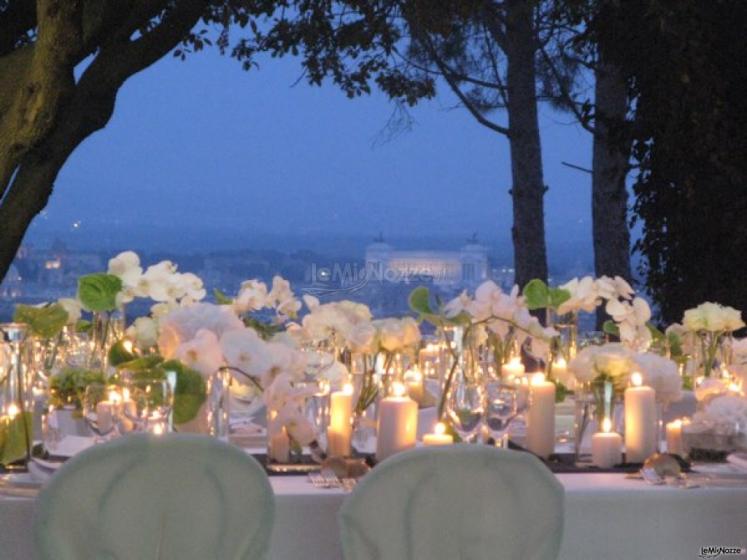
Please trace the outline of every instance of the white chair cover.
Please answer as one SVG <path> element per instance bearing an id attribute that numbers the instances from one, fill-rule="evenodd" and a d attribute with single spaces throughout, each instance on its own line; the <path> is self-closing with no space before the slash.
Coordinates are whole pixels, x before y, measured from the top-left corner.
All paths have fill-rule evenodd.
<path id="1" fill-rule="evenodd" d="M 274 496 L 266 475 L 258 463 L 239 449 L 209 437 L 178 434 L 155 437 L 140 434 L 127 436 L 106 444 L 98 445 L 78 455 L 63 466 L 41 493 L 37 502 L 35 538 L 40 560 L 250 560 L 266 558 L 274 517 Z"/>
<path id="2" fill-rule="evenodd" d="M 359 484 L 341 509 L 339 516 L 345 560 L 552 560 L 557 557 L 563 530 L 563 487 L 554 476 L 535 456 L 525 453 L 474 445 L 454 445 L 440 448 L 423 448 L 395 455 L 378 466 Z"/>

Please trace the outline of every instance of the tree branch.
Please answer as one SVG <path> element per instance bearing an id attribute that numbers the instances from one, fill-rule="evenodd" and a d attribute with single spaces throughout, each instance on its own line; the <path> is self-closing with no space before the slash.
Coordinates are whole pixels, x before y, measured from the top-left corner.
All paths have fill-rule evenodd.
<path id="1" fill-rule="evenodd" d="M 423 33 L 423 42 L 428 50 L 432 59 L 452 90 L 467 109 L 480 124 L 496 132 L 510 137 L 510 132 L 508 128 L 499 125 L 486 118 L 474 105 L 461 90 L 457 82 L 449 73 L 449 69 L 438 54 L 428 35 Z"/>

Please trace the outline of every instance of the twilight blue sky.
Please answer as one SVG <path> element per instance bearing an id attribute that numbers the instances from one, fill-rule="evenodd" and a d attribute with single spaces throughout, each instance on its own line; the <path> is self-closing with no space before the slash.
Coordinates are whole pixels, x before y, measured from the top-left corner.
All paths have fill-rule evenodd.
<path id="1" fill-rule="evenodd" d="M 263 60 L 259 71 L 244 72 L 235 61 L 209 50 L 180 62 L 169 56 L 127 82 L 120 92 L 114 116 L 107 128 L 87 140 L 73 155 L 60 174 L 48 208 L 32 229 L 31 239 L 50 230 L 70 233 L 73 222 L 81 221 L 74 234 L 92 245 L 101 227 L 124 232 L 123 238 L 160 240 L 165 230 L 190 232 L 209 247 L 206 231 L 226 233 L 237 245 L 252 248 L 252 236 L 297 235 L 371 236 L 381 230 L 388 237 L 464 237 L 476 230 L 482 239 L 501 246 L 510 244 L 510 173 L 508 145 L 504 138 L 480 126 L 463 109 L 454 109 L 454 97 L 443 87 L 438 97 L 411 110 L 415 126 L 387 143 L 376 143 L 394 108 L 381 93 L 351 101 L 331 85 L 316 89 L 303 82 L 293 86 L 301 71 L 297 60 Z M 551 187 L 546 197 L 546 222 L 552 262 L 553 248 L 570 244 L 583 254 L 591 254 L 589 175 L 561 166 L 561 160 L 590 167 L 591 138 L 566 115 L 542 109 L 541 126 L 546 183 Z"/>

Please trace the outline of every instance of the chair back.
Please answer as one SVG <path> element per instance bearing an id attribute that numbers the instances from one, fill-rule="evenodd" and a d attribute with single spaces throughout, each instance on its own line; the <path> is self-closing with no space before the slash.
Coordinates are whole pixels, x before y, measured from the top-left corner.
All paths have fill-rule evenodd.
<path id="1" fill-rule="evenodd" d="M 211 437 L 181 434 L 154 436 L 139 434 L 124 437 L 88 449 L 67 462 L 54 476 L 38 497 L 34 532 L 39 558 L 43 560 L 257 560 L 266 558 L 274 517 L 274 496 L 266 474 L 257 461 L 236 448 Z"/>
<path id="2" fill-rule="evenodd" d="M 564 490 L 553 474 L 533 455 L 485 446 L 461 444 L 436 448 L 422 448 L 398 454 L 383 462 L 360 482 L 343 506 L 339 515 L 345 560 L 554 560 L 557 556 L 562 538 Z"/>

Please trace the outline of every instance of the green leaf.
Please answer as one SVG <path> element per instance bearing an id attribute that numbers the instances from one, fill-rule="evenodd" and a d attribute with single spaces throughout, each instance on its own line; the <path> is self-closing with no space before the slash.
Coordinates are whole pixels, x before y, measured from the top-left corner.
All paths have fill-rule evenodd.
<path id="1" fill-rule="evenodd" d="M 556 309 L 571 298 L 571 293 L 567 289 L 557 288 L 549 288 L 549 305 L 554 309 Z"/>
<path id="2" fill-rule="evenodd" d="M 678 358 L 683 356 L 684 354 L 681 337 L 674 333 L 675 332 L 671 332 L 666 335 L 671 358 Z"/>
<path id="3" fill-rule="evenodd" d="M 90 332 L 92 325 L 91 321 L 89 321 L 81 319 L 77 322 L 75 327 L 77 332 L 82 334 Z"/>
<path id="4" fill-rule="evenodd" d="M 121 370 L 123 369 L 135 372 L 145 372 L 154 368 L 163 362 L 165 360 L 159 355 L 153 354 L 151 355 L 145 356 L 128 361 L 119 363 L 116 367 Z"/>
<path id="5" fill-rule="evenodd" d="M 206 399 L 206 383 L 200 373 L 184 365 L 180 362 L 176 360 L 169 360 L 159 366 L 166 371 L 172 371 L 176 373 L 177 379 L 175 393 L 173 413 L 173 420 L 175 424 L 183 424 L 195 418 L 200 408 Z"/>
<path id="6" fill-rule="evenodd" d="M 546 308 L 550 302 L 549 289 L 545 282 L 539 279 L 533 279 L 528 282 L 522 292 L 526 302 L 528 309 L 533 310 Z"/>
<path id="7" fill-rule="evenodd" d="M 651 334 L 652 339 L 655 344 L 659 343 L 665 340 L 665 336 L 663 332 L 650 322 L 645 324 Z"/>
<path id="8" fill-rule="evenodd" d="M 62 330 L 69 320 L 69 315 L 62 305 L 55 303 L 41 307 L 37 307 L 20 304 L 16 306 L 13 320 L 28 325 L 32 333 L 36 336 L 48 339 L 57 336 Z"/>
<path id="9" fill-rule="evenodd" d="M 12 420 L 5 419 L 0 424 L 0 465 L 7 465 L 26 457 L 27 453 L 27 443 L 30 448 L 30 441 L 26 440 L 31 436 L 33 428 L 32 427 L 33 418 L 31 412 L 25 412 L 16 415 Z"/>
<path id="10" fill-rule="evenodd" d="M 233 299 L 228 296 L 220 290 L 216 288 L 213 292 L 216 303 L 220 305 L 229 305 L 233 303 Z"/>
<path id="11" fill-rule="evenodd" d="M 78 285 L 78 298 L 85 309 L 96 312 L 111 311 L 116 309 L 116 297 L 121 291 L 123 286 L 121 279 L 113 275 L 107 274 L 90 274 L 79 278 Z"/>
<path id="12" fill-rule="evenodd" d="M 54 375 L 50 378 L 50 404 L 56 408 L 61 408 L 64 406 L 73 406 L 77 411 L 82 408 L 81 402 L 86 388 L 93 383 L 98 383 L 105 384 L 107 380 L 106 375 L 100 371 L 80 369 L 81 368 L 67 368 L 58 374 Z"/>
<path id="13" fill-rule="evenodd" d="M 619 338 L 619 328 L 615 322 L 611 320 L 606 320 L 603 325 L 603 332 L 612 336 Z"/>
<path id="14" fill-rule="evenodd" d="M 433 315 L 434 313 L 430 305 L 430 293 L 427 287 L 421 286 L 414 289 L 410 294 L 408 300 L 410 308 L 417 313 L 424 315 Z"/>
<path id="15" fill-rule="evenodd" d="M 132 350 L 132 347 L 130 343 L 129 349 L 125 346 L 126 339 L 122 339 L 111 346 L 108 355 L 108 364 L 116 368 L 122 364 L 135 360 L 137 357 Z"/>

